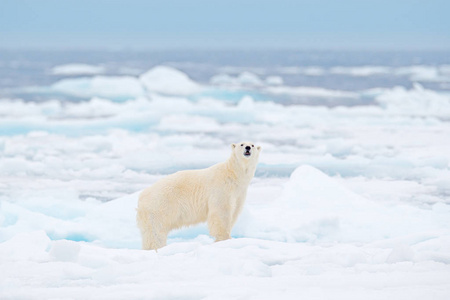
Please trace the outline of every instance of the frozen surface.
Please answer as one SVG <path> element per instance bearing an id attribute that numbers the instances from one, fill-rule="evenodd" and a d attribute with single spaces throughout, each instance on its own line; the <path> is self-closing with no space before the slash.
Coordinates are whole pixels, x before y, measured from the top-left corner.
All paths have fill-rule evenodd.
<path id="1" fill-rule="evenodd" d="M 165 66 L 156 66 L 138 77 L 130 76 L 100 76 L 86 77 L 64 78 L 51 85 L 48 89 L 31 89 L 31 93 L 35 91 L 59 93 L 83 98 L 96 97 L 107 97 L 113 100 L 126 100 L 156 92 L 165 95 L 188 95 L 201 92 L 203 89 L 201 85 L 193 81 L 184 73 L 171 67 Z M 80 69 L 80 74 L 89 74 L 89 72 L 85 73 L 81 72 L 84 69 L 77 65 L 69 65 L 69 67 L 64 66 L 63 71 L 67 69 L 74 71 Z M 56 67 L 57 72 L 58 70 L 62 67 Z M 58 74 L 62 75 L 61 70 Z M 93 72 L 91 74 L 97 74 Z"/>
<path id="2" fill-rule="evenodd" d="M 87 77 L 68 79 L 62 79 L 51 86 L 51 89 L 57 92 L 82 97 L 90 97 L 94 96 L 107 97 L 133 97 L 143 95 L 144 90 L 140 82 L 136 78 L 129 76 L 96 76 L 94 77 Z"/>
<path id="3" fill-rule="evenodd" d="M 413 90 L 407 90 L 402 87 L 397 87 L 382 94 L 377 97 L 376 100 L 390 111 L 396 111 L 394 113 L 420 116 L 421 115 L 429 115 L 440 116 L 447 119 L 450 115 L 450 107 L 449 94 L 444 95 L 425 89 L 419 84 L 415 84 Z"/>
<path id="4" fill-rule="evenodd" d="M 55 75 L 64 75 L 68 76 L 73 75 L 93 75 L 100 74 L 105 72 L 105 68 L 101 66 L 92 65 L 86 64 L 79 64 L 73 63 L 75 64 L 70 64 L 60 65 L 56 66 L 51 69 L 51 73 Z"/>
<path id="5" fill-rule="evenodd" d="M 321 88 L 313 87 L 300 87 L 280 86 L 275 87 L 268 87 L 267 90 L 269 93 L 276 94 L 288 94 L 302 96 L 322 97 L 329 98 L 356 98 L 357 94 L 353 92 L 342 91 L 336 90 L 330 90 Z"/>
<path id="6" fill-rule="evenodd" d="M 355 77 L 363 77 L 382 76 L 389 75 L 408 78 L 412 81 L 419 81 L 426 82 L 430 81 L 441 82 L 450 82 L 450 69 L 449 65 L 431 66 L 433 65 L 417 65 L 397 67 L 370 65 L 365 65 L 363 66 L 338 66 L 327 68 L 317 66 L 301 67 L 285 67 L 279 68 L 279 72 L 283 74 L 302 74 L 308 76 L 313 76 L 336 75 Z"/>
<path id="7" fill-rule="evenodd" d="M 257 179 L 251 186 L 246 208 L 234 231 L 232 240 L 214 244 L 203 225 L 172 233 L 168 246 L 156 252 L 138 250 L 139 240 L 134 221 L 134 209 L 137 199 L 137 193 L 104 203 L 90 199 L 79 201 L 75 196 L 58 194 L 58 199 L 43 195 L 26 197 L 28 201 L 2 202 L 3 227 L 0 235 L 5 241 L 0 244 L 2 299 L 31 298 L 111 299 L 168 298 L 205 298 L 209 299 L 246 297 L 256 299 L 311 297 L 365 299 L 378 299 L 388 297 L 399 299 L 420 299 L 432 293 L 435 300 L 448 298 L 450 268 L 450 252 L 449 207 L 438 203 L 427 209 L 401 204 L 379 204 L 362 197 L 313 167 L 304 165 L 295 170 L 289 180 Z"/>
<path id="8" fill-rule="evenodd" d="M 201 86 L 197 83 L 193 81 L 184 73 L 174 68 L 166 66 L 157 66 L 148 71 L 140 76 L 140 80 L 148 91 L 158 92 L 159 93 L 171 95 L 187 95 L 197 93 L 201 91 Z"/>
<path id="9" fill-rule="evenodd" d="M 225 74 L 222 74 L 216 75 L 211 78 L 210 82 L 215 85 L 234 86 L 261 86 L 263 85 L 263 81 L 259 78 L 259 76 L 251 72 L 246 71 L 234 76 L 229 75 Z"/>
<path id="10" fill-rule="evenodd" d="M 36 102 L 14 99 L 0 99 L 0 299 L 409 299 L 450 299 L 450 94 L 420 84 L 348 91 L 315 86 L 290 85 L 282 76 L 294 74 L 319 78 L 328 74 L 351 78 L 389 76 L 421 78 L 420 82 L 444 82 L 449 73 L 446 66 L 335 66 L 280 67 L 277 71 L 224 67 L 206 83 L 198 83 L 185 73 L 172 67 L 158 66 L 132 76 L 102 75 L 62 78 L 49 85 L 36 86 L 28 92 L 53 92 L 51 100 Z M 157 251 L 140 251 L 140 237 L 134 220 L 139 191 L 165 175 L 182 169 L 206 167 L 228 158 L 230 143 L 251 139 L 263 148 L 256 176 L 250 185 L 246 205 L 229 241 L 213 243 L 204 224 L 171 232 L 168 246 Z M 64 101 L 59 98 L 69 94 L 89 98 L 85 101 Z M 285 97 L 303 97 L 314 105 L 300 105 Z M 332 101 L 333 106 L 318 105 L 315 101 Z M 223 101 L 231 96 L 239 96 L 236 101 Z"/>

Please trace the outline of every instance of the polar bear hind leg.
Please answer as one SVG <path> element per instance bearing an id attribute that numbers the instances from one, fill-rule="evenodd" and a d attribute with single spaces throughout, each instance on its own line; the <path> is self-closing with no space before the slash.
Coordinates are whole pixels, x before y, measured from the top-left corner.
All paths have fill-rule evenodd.
<path id="1" fill-rule="evenodd" d="M 148 211 L 142 209 L 138 209 L 137 216 L 137 223 L 139 228 L 141 232 L 142 240 L 142 249 L 147 250 L 158 249 L 162 247 L 166 246 L 167 240 L 168 231 L 161 227 L 161 223 L 158 219 L 157 215 Z"/>

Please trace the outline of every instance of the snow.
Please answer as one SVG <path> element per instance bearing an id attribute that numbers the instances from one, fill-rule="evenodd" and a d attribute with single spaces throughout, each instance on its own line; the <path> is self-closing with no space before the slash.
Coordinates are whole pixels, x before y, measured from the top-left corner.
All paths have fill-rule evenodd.
<path id="1" fill-rule="evenodd" d="M 278 76 L 268 76 L 265 80 L 266 84 L 271 85 L 279 86 L 277 85 L 283 85 L 284 82 L 282 77 Z"/>
<path id="2" fill-rule="evenodd" d="M 399 67 L 395 67 L 371 65 L 364 65 L 360 66 L 337 66 L 329 68 L 317 67 L 318 66 L 302 67 L 282 67 L 277 70 L 282 74 L 290 74 L 288 75 L 299 74 L 309 76 L 318 76 L 333 75 L 357 77 L 364 77 L 388 75 L 402 77 L 406 77 L 413 82 L 450 82 L 450 69 L 449 65 L 415 65 Z"/>
<path id="3" fill-rule="evenodd" d="M 334 67 L 330 69 L 330 73 L 332 74 L 336 74 L 354 76 L 361 77 L 378 75 L 383 74 L 387 74 L 391 72 L 391 69 L 387 67 L 379 66 L 361 66 L 359 67 Z"/>
<path id="4" fill-rule="evenodd" d="M 300 74 L 308 76 L 321 76 L 326 75 L 328 71 L 325 69 L 321 67 L 316 66 L 313 66 L 309 67 L 282 67 L 277 70 L 282 74 L 294 75 L 295 74 Z"/>
<path id="5" fill-rule="evenodd" d="M 60 80 L 49 87 L 50 91 L 83 98 L 98 97 L 104 97 L 116 100 L 125 100 L 153 93 L 168 95 L 188 95 L 201 92 L 203 89 L 201 85 L 193 81 L 184 73 L 174 68 L 166 66 L 156 66 L 137 77 L 133 76 L 104 76 L 82 77 L 68 78 Z M 78 73 L 82 75 L 88 73 Z"/>
<path id="6" fill-rule="evenodd" d="M 101 74 L 105 72 L 105 68 L 101 66 L 91 65 L 87 64 L 75 63 L 74 64 L 70 64 L 60 65 L 56 66 L 51 69 L 51 73 L 55 75 L 73 76 L 78 75 L 94 75 Z"/>
<path id="7" fill-rule="evenodd" d="M 393 111 L 402 114 L 402 113 L 410 115 L 430 115 L 444 117 L 450 116 L 450 95 L 440 94 L 433 91 L 424 89 L 420 84 L 414 84 L 413 89 L 409 90 L 402 87 L 397 87 L 376 97 L 376 101 L 386 107 L 388 111 Z"/>
<path id="8" fill-rule="evenodd" d="M 214 244 L 203 228 L 182 230 L 171 235 L 168 246 L 157 251 L 139 251 L 139 235 L 134 223 L 134 210 L 137 200 L 137 193 L 104 203 L 92 200 L 85 204 L 76 206 L 82 210 L 71 216 L 64 215 L 58 206 L 50 207 L 46 197 L 36 197 L 29 205 L 19 201 L 2 203 L 2 217 L 15 215 L 16 221 L 1 227 L 1 237 L 12 236 L 0 244 L 2 299 L 25 298 L 45 299 L 54 298 L 88 299 L 92 298 L 135 299 L 146 297 L 190 298 L 203 297 L 211 299 L 245 297 L 256 299 L 311 297 L 335 297 L 355 299 L 362 297 L 372 299 L 389 296 L 398 299 L 418 299 L 432 292 L 434 299 L 448 298 L 450 251 L 449 209 L 447 205 L 435 204 L 431 210 L 401 205 L 390 206 L 376 204 L 356 194 L 315 168 L 304 165 L 297 168 L 280 189 L 278 180 L 259 179 L 251 186 L 246 208 L 234 231 L 234 239 Z M 66 211 L 75 209 L 65 194 L 60 193 L 60 205 L 67 203 Z M 59 233 L 55 239 L 55 228 Z"/>
<path id="9" fill-rule="evenodd" d="M 266 90 L 267 92 L 278 95 L 282 95 L 309 96 L 314 97 L 337 98 L 356 98 L 358 97 L 357 93 L 337 90 L 331 90 L 322 88 L 314 87 L 305 87 L 277 86 L 275 87 L 268 87 Z"/>
<path id="10" fill-rule="evenodd" d="M 144 90 L 140 82 L 136 78 L 129 76 L 95 76 L 93 77 L 86 77 L 66 79 L 62 79 L 51 86 L 54 91 L 80 97 L 92 97 L 96 96 L 101 97 L 121 97 L 130 98 L 143 95 Z"/>
<path id="11" fill-rule="evenodd" d="M 98 76 L 64 79 L 51 86 L 53 90 L 90 98 L 80 102 L 48 101 L 40 102 L 0 99 L 0 299 L 240 299 L 448 299 L 450 295 L 450 150 L 450 95 L 415 84 L 413 88 L 397 87 L 358 92 L 284 85 L 282 78 L 244 73 L 204 86 L 194 82 L 184 73 L 167 67 L 156 67 L 140 77 L 126 76 Z M 205 224 L 177 230 L 169 235 L 168 245 L 157 252 L 140 250 L 140 236 L 135 223 L 135 211 L 139 192 L 167 174 L 183 169 L 202 168 L 227 159 L 230 143 L 250 139 L 263 147 L 256 175 L 250 186 L 244 210 L 233 230 L 231 240 L 214 243 Z M 285 94 L 338 99 L 372 97 L 375 103 L 369 106 L 335 107 L 278 104 L 275 97 Z M 238 87 L 245 91 L 238 103 L 223 102 L 212 94 L 202 95 L 204 90 L 229 91 Z M 357 69 L 352 76 L 374 76 L 383 69 Z M 253 90 L 268 92 L 269 100 L 259 101 L 251 96 Z M 310 70 L 316 77 L 324 70 Z M 441 74 L 447 74 L 445 68 L 439 67 Z"/>
<path id="12" fill-rule="evenodd" d="M 202 87 L 197 83 L 192 80 L 184 73 L 174 68 L 166 66 L 156 66 L 140 76 L 139 78 L 142 83 L 148 91 L 156 92 L 158 93 L 170 95 L 187 95 L 197 93 L 201 91 Z"/>
<path id="13" fill-rule="evenodd" d="M 396 75 L 403 76 L 409 76 L 411 81 L 428 82 L 450 82 L 450 71 L 449 65 L 434 66 L 424 65 L 417 65 L 413 66 L 409 66 L 398 68 L 394 71 Z"/>
<path id="14" fill-rule="evenodd" d="M 245 71 L 236 76 L 225 74 L 221 74 L 213 76 L 210 80 L 211 85 L 228 86 L 247 86 L 254 87 L 263 85 L 263 82 L 259 76 L 251 72 Z M 280 84 L 280 79 L 272 77 L 268 79 L 268 83 L 276 81 L 275 85 Z"/>

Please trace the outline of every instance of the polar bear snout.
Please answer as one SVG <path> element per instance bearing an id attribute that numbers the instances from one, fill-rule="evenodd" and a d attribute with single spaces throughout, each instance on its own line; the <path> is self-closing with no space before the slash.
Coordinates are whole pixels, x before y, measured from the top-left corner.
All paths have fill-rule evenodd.
<path id="1" fill-rule="evenodd" d="M 249 146 L 247 146 L 245 147 L 244 156 L 248 157 L 251 156 L 251 147 Z"/>
<path id="2" fill-rule="evenodd" d="M 240 146 L 243 152 L 241 152 L 245 158 L 249 158 L 252 157 L 254 153 L 253 153 L 255 149 L 257 150 L 256 153 L 260 151 L 261 147 L 259 146 L 255 147 L 254 143 L 244 142 L 242 144 L 241 142 Z M 235 149 L 239 144 L 232 144 L 232 148 Z"/>

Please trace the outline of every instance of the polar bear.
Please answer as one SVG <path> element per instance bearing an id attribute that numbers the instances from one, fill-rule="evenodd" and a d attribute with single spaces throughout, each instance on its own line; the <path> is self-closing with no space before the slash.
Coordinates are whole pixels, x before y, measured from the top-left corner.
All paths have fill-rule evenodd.
<path id="1" fill-rule="evenodd" d="M 169 175 L 142 191 L 139 197 L 137 212 L 137 224 L 141 232 L 142 240 L 142 248 L 146 250 L 160 248 L 166 245 L 167 235 L 171 230 L 207 221 L 210 234 L 217 241 L 229 239 L 231 231 L 242 209 L 246 197 L 247 189 L 251 180 L 254 176 L 261 148 L 250 142 L 243 142 L 231 145 L 232 151 L 231 156 L 224 162 L 217 164 L 205 169 L 182 171 Z"/>

